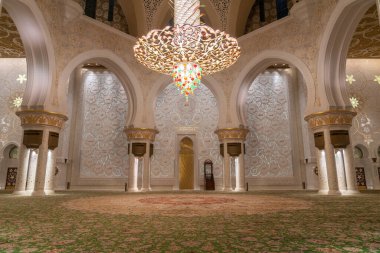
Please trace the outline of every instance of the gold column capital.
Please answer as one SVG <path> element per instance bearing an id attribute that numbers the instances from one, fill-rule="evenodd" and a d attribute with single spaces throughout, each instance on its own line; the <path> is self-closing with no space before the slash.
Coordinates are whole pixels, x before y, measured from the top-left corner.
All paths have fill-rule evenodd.
<path id="1" fill-rule="evenodd" d="M 145 128 L 126 127 L 125 127 L 124 130 L 125 134 L 126 133 L 128 141 L 134 140 L 138 140 L 142 141 L 144 140 L 148 140 L 152 142 L 155 140 L 155 136 L 159 133 L 159 131 L 155 129 Z"/>
<path id="2" fill-rule="evenodd" d="M 231 128 L 217 129 L 215 132 L 216 135 L 217 133 L 220 142 L 222 142 L 225 140 L 234 140 L 245 141 L 246 137 L 249 132 L 248 128 L 244 128 L 242 127 L 240 128 Z"/>
<path id="3" fill-rule="evenodd" d="M 310 128 L 314 130 L 315 129 L 326 126 L 341 126 L 350 127 L 352 124 L 352 120 L 357 114 L 356 112 L 348 110 L 330 110 L 328 111 L 316 113 L 311 114 L 305 117 L 305 119 L 309 124 Z"/>
<path id="4" fill-rule="evenodd" d="M 16 115 L 20 118 L 21 122 L 21 126 L 48 126 L 55 127 L 57 128 L 62 129 L 64 122 L 68 120 L 68 117 L 62 114 L 58 113 L 41 110 L 22 110 L 16 112 Z"/>

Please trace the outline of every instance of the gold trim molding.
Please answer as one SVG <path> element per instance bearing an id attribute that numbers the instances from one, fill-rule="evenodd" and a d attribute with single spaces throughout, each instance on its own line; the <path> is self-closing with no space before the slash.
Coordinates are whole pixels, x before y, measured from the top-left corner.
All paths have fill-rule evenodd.
<path id="1" fill-rule="evenodd" d="M 305 117 L 305 119 L 309 124 L 310 128 L 313 129 L 325 126 L 351 126 L 352 124 L 352 120 L 356 115 L 357 113 L 353 111 L 343 110 L 333 110 L 329 111 L 311 114 Z"/>
<path id="2" fill-rule="evenodd" d="M 59 113 L 51 112 L 40 110 L 23 110 L 21 111 L 17 111 L 16 114 L 20 119 L 21 121 L 21 126 L 42 126 L 40 125 L 47 126 L 56 127 L 60 129 L 63 127 L 64 122 L 68 120 L 68 117 L 64 115 Z"/>
<path id="3" fill-rule="evenodd" d="M 223 129 L 219 129 L 215 131 L 215 134 L 217 134 L 220 142 L 221 142 L 224 140 L 240 140 L 245 141 L 246 137 L 249 132 L 250 131 L 246 128 L 227 128 Z"/>
<path id="4" fill-rule="evenodd" d="M 135 140 L 148 140 L 153 142 L 155 139 L 156 134 L 160 133 L 159 132 L 159 131 L 155 129 L 143 128 L 130 128 L 126 127 L 124 130 L 125 134 L 126 133 L 128 141 Z"/>

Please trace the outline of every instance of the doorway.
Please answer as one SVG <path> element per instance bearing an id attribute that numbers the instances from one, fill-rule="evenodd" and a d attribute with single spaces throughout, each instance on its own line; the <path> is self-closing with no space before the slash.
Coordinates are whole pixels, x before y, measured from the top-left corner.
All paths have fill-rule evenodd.
<path id="1" fill-rule="evenodd" d="M 178 164 L 179 166 L 179 188 L 180 190 L 187 189 L 194 189 L 194 147 L 193 142 L 189 137 L 185 137 L 180 141 L 179 160 Z"/>

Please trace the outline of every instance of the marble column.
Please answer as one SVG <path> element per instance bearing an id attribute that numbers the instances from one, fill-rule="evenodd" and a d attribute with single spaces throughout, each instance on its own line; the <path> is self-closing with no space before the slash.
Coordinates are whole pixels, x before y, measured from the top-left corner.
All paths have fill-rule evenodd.
<path id="1" fill-rule="evenodd" d="M 49 132 L 46 130 L 43 131 L 42 143 L 39 148 L 38 151 L 38 157 L 37 164 L 35 181 L 34 188 L 32 195 L 45 195 L 45 179 L 47 167 L 48 149 L 48 138 Z"/>
<path id="2" fill-rule="evenodd" d="M 320 193 L 329 194 L 341 194 L 339 187 L 337 173 L 337 168 L 335 158 L 335 154 L 334 147 L 331 142 L 331 138 L 330 133 L 331 130 L 343 130 L 348 131 L 352 124 L 352 119 L 356 116 L 356 112 L 348 110 L 330 110 L 324 112 L 314 113 L 307 116 L 305 118 L 313 132 L 316 133 L 323 132 L 324 136 L 323 139 L 324 143 L 324 147 L 318 147 L 320 148 L 324 148 L 324 152 L 320 153 L 319 165 L 320 174 L 322 174 L 322 165 L 325 164 L 327 177 L 328 190 L 326 192 L 325 186 L 324 179 L 322 175 L 319 176 L 320 182 Z M 347 182 L 347 188 L 351 187 L 351 183 Z M 316 145 L 320 145 L 321 143 L 316 143 Z M 343 159 L 345 164 L 347 162 Z M 325 157 L 323 158 L 323 153 Z M 350 163 L 347 164 L 350 166 Z"/>
<path id="3" fill-rule="evenodd" d="M 17 176 L 15 188 L 13 194 L 25 194 L 28 171 L 29 160 L 30 154 L 30 150 L 26 148 L 26 146 L 22 144 L 20 145 L 19 154 L 19 163 L 17 172 Z"/>
<path id="4" fill-rule="evenodd" d="M 336 165 L 334 148 L 331 143 L 330 128 L 326 128 L 322 131 L 324 132 L 325 150 L 326 167 L 327 169 L 328 183 L 329 189 L 328 194 L 340 194 L 337 175 L 337 170 Z"/>
<path id="5" fill-rule="evenodd" d="M 143 164 L 142 181 L 142 191 L 149 191 L 150 189 L 150 142 L 146 142 L 146 152 L 143 158 Z"/>
<path id="6" fill-rule="evenodd" d="M 63 126 L 64 122 L 68 119 L 65 115 L 39 110 L 23 110 L 15 112 L 21 121 L 21 125 L 24 131 L 29 130 L 35 130 L 42 131 L 42 139 L 35 144 L 35 140 L 27 139 L 23 139 L 23 144 L 20 150 L 19 168 L 18 177 L 16 183 L 16 188 L 14 194 L 44 195 L 50 193 L 54 193 L 54 172 L 50 172 L 51 169 L 55 167 L 55 156 L 49 157 L 49 163 L 48 160 L 48 153 L 54 151 L 49 151 L 49 146 L 50 144 L 52 149 L 56 148 L 58 144 L 57 139 L 52 139 L 52 143 L 49 144 L 49 132 L 59 133 Z"/>
<path id="7" fill-rule="evenodd" d="M 235 190 L 238 191 L 244 191 L 245 176 L 244 161 L 244 142 L 249 131 L 247 128 L 242 126 L 237 128 L 230 128 L 218 129 L 214 132 L 218 135 L 219 141 L 223 146 L 223 162 L 224 160 L 223 169 L 223 184 L 222 189 L 225 191 L 232 191 L 231 180 L 231 157 L 228 153 L 228 143 L 241 143 L 241 152 L 238 157 L 234 157 L 238 162 L 238 166 L 235 166 L 236 181 L 236 185 Z"/>
<path id="8" fill-rule="evenodd" d="M 137 180 L 138 174 L 138 160 L 130 151 L 129 160 L 129 165 L 128 184 L 128 191 L 131 192 L 137 192 L 138 190 Z M 132 142 L 130 142 L 130 145 L 132 149 Z"/>
<path id="9" fill-rule="evenodd" d="M 48 194 L 53 194 L 54 192 L 54 182 L 56 163 L 56 151 L 54 150 L 49 150 L 48 153 L 47 164 L 46 168 L 45 185 L 45 193 Z"/>
<path id="10" fill-rule="evenodd" d="M 349 145 L 343 150 L 343 154 L 345 169 L 346 178 L 347 188 L 347 193 L 358 193 L 356 182 L 356 174 L 354 165 L 353 150 L 351 145 Z"/>
<path id="11" fill-rule="evenodd" d="M 130 153 L 129 162 L 130 164 L 128 180 L 128 191 L 133 192 L 138 192 L 138 186 L 137 182 L 138 176 L 138 161 L 132 153 L 132 142 L 145 143 L 146 145 L 146 151 L 143 157 L 142 177 L 141 188 L 142 191 L 151 191 L 151 176 L 150 169 L 151 171 L 150 165 L 151 157 L 150 159 L 151 148 L 150 144 L 154 142 L 156 134 L 160 133 L 156 129 L 150 128 L 136 128 L 132 126 L 128 127 L 124 127 L 124 131 L 130 144 Z"/>
<path id="12" fill-rule="evenodd" d="M 316 148 L 317 160 L 318 171 L 319 185 L 319 193 L 322 194 L 327 194 L 328 192 L 328 181 L 326 165 L 325 154 L 324 150 L 320 150 Z"/>
<path id="13" fill-rule="evenodd" d="M 236 186 L 235 191 L 245 191 L 245 176 L 244 151 L 244 143 L 241 143 L 241 147 L 242 153 L 239 155 L 238 160 L 238 165 L 239 165 L 236 172 L 236 178 L 237 178 L 236 182 Z"/>
<path id="14" fill-rule="evenodd" d="M 224 178 L 223 179 L 223 190 L 226 191 L 230 191 L 232 190 L 231 185 L 231 158 L 227 151 L 227 143 L 225 140 L 223 144 L 224 146 L 224 159 L 223 174 Z"/>

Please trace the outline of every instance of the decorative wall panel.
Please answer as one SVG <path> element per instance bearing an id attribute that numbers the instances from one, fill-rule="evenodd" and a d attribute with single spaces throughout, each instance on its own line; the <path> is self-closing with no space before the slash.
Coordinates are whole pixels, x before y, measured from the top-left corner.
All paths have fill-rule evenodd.
<path id="1" fill-rule="evenodd" d="M 9 142 L 21 143 L 22 129 L 20 123 L 20 119 L 16 116 L 15 112 L 20 104 L 20 98 L 22 99 L 26 84 L 24 78 L 20 79 L 18 78 L 26 76 L 27 69 L 26 60 L 25 58 L 0 58 L 0 86 L 1 90 L 0 95 L 0 150 Z"/>
<path id="2" fill-rule="evenodd" d="M 250 131 L 247 137 L 246 144 L 245 167 L 246 165 L 246 176 L 253 177 L 287 177 L 293 175 L 292 162 L 292 156 L 290 132 L 289 109 L 289 92 L 288 88 L 289 82 L 289 77 L 285 70 L 268 70 L 258 76 L 249 88 L 246 103 L 246 111 L 248 126 Z"/>
<path id="3" fill-rule="evenodd" d="M 380 59 L 348 59 L 346 66 L 347 81 L 346 82 L 348 93 L 352 103 L 356 104 L 355 109 L 357 116 L 353 119 L 352 126 L 352 137 L 354 144 L 362 144 L 368 146 L 373 145 L 373 149 L 376 149 L 380 142 L 380 104 L 378 101 L 378 94 L 380 94 Z"/>
<path id="4" fill-rule="evenodd" d="M 107 71 L 92 71 L 88 70 L 83 76 L 83 127 L 81 147 L 81 165 L 80 174 L 81 178 L 108 178 L 123 177 L 127 176 L 128 161 L 127 146 L 127 139 L 123 131 L 126 115 L 128 111 L 128 100 L 125 91 L 120 82 L 115 75 Z"/>
<path id="5" fill-rule="evenodd" d="M 219 154 L 219 142 L 217 136 L 214 132 L 217 126 L 219 115 L 216 99 L 210 90 L 201 83 L 193 96 L 189 96 L 189 104 L 185 106 L 185 98 L 180 93 L 175 86 L 171 84 L 166 87 L 157 98 L 155 110 L 155 118 L 156 126 L 160 133 L 156 137 L 151 168 L 152 177 L 157 178 L 167 178 L 174 177 L 175 160 L 178 155 L 176 148 L 179 144 L 176 141 L 176 134 L 196 134 L 197 140 L 194 144 L 194 151 L 198 150 L 198 157 L 195 157 L 198 161 L 200 173 L 199 175 L 203 175 L 203 163 L 206 159 L 210 159 L 214 164 L 214 177 L 221 177 L 222 169 L 222 159 Z"/>

